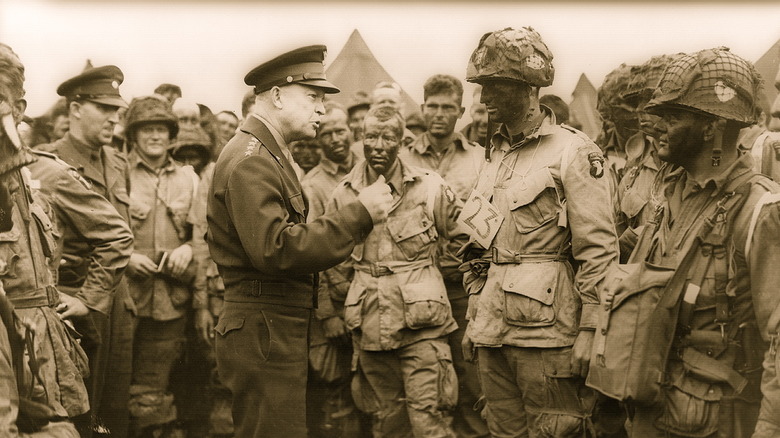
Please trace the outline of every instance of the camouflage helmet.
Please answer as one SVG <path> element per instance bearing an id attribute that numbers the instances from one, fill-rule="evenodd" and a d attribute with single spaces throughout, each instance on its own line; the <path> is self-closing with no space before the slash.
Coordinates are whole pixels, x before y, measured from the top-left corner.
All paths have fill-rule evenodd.
<path id="1" fill-rule="evenodd" d="M 683 54 L 675 58 L 665 70 L 659 83 L 645 109 L 652 113 L 660 113 L 664 107 L 673 106 L 699 111 L 733 121 L 745 126 L 756 123 L 761 111 L 757 103 L 761 90 L 761 78 L 751 63 L 730 52 L 725 46 L 689 54 Z"/>
<path id="2" fill-rule="evenodd" d="M 552 64 L 553 55 L 542 40 L 538 32 L 529 27 L 525 27 L 518 29 L 508 28 L 483 35 L 476 50 L 472 53 L 467 67 L 466 78 L 467 82 L 481 83 L 486 80 L 497 79 L 504 79 L 517 81 L 529 84 L 536 87 L 546 87 L 552 84 L 554 76 L 554 68 Z"/>
<path id="3" fill-rule="evenodd" d="M 154 95 L 150 96 L 138 97 L 132 100 L 125 114 L 125 135 L 128 142 L 135 141 L 136 128 L 148 123 L 163 123 L 169 127 L 169 139 L 175 138 L 179 130 L 177 118 L 170 109 L 170 104 L 161 96 Z"/>
<path id="4" fill-rule="evenodd" d="M 665 69 L 673 61 L 674 57 L 666 54 L 653 57 L 641 65 L 631 67 L 629 81 L 621 96 L 623 100 L 629 102 L 638 108 L 649 100 L 654 90 L 657 86 Z"/>
<path id="5" fill-rule="evenodd" d="M 625 64 L 621 64 L 605 76 L 603 84 L 598 88 L 597 103 L 597 109 L 603 120 L 614 121 L 616 113 L 618 108 L 622 108 L 633 113 L 633 108 L 626 104 L 623 95 L 628 88 L 629 83 L 631 79 L 632 67 Z"/>

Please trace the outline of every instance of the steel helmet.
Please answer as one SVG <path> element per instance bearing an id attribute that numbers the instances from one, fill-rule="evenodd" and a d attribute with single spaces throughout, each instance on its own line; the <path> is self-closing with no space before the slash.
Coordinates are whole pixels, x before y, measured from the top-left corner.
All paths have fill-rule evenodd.
<path id="1" fill-rule="evenodd" d="M 508 28 L 483 35 L 476 50 L 472 53 L 467 67 L 466 78 L 467 82 L 481 83 L 486 80 L 497 79 L 505 79 L 523 82 L 536 87 L 545 87 L 552 84 L 554 76 L 554 68 L 552 64 L 553 55 L 542 40 L 538 32 L 529 27 L 524 27 L 519 29 Z"/>
<path id="2" fill-rule="evenodd" d="M 169 128 L 169 139 L 175 138 L 179 130 L 177 118 L 170 109 L 170 105 L 164 97 L 154 95 L 149 96 L 139 97 L 132 100 L 125 115 L 125 135 L 128 142 L 134 141 L 136 128 L 147 123 L 161 123 L 166 124 Z"/>

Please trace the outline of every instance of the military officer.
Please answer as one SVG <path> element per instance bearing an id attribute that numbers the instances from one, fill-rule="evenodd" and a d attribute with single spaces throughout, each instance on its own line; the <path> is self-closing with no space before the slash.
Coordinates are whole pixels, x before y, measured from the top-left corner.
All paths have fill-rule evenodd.
<path id="1" fill-rule="evenodd" d="M 323 95 L 340 91 L 326 79 L 323 65 L 325 46 L 314 45 L 287 52 L 253 69 L 244 78 L 246 84 L 254 87 L 256 97 L 254 110 L 219 155 L 208 199 L 208 243 L 211 256 L 218 267 L 225 285 L 224 308 L 216 327 L 216 350 L 219 376 L 233 394 L 233 414 L 236 437 L 273 436 L 306 437 L 305 394 L 308 361 L 308 329 L 316 291 L 316 272 L 329 268 L 346 259 L 356 244 L 362 241 L 377 222 L 384 220 L 392 200 L 389 187 L 381 179 L 340 210 L 305 223 L 306 205 L 288 147 L 290 142 L 314 137 L 324 112 Z"/>
<path id="2" fill-rule="evenodd" d="M 617 258 L 617 240 L 608 179 L 603 166 L 604 159 L 598 147 L 580 131 L 556 123 L 552 111 L 538 104 L 539 87 L 549 86 L 553 80 L 552 55 L 537 32 L 530 28 L 506 29 L 483 35 L 467 66 L 467 81 L 483 85 L 481 98 L 492 120 L 501 124 L 488 142 L 489 158 L 461 215 L 476 245 L 486 249 L 467 253 L 471 270 L 464 275 L 464 284 L 471 295 L 468 312 L 469 323 L 464 341 L 465 356 L 476 346 L 480 379 L 487 400 L 487 426 L 493 436 L 578 436 L 589 429 L 595 394 L 583 385 L 588 366 L 599 299 L 598 288 L 610 263 Z M 571 264 L 572 258 L 579 264 L 576 273 Z"/>
<path id="3" fill-rule="evenodd" d="M 88 69 L 62 83 L 56 92 L 68 100 L 70 130 L 64 137 L 40 149 L 54 154 L 77 170 L 94 192 L 106 198 L 129 225 L 129 178 L 125 156 L 110 146 L 115 125 L 118 121 L 117 111 L 127 105 L 118 91 L 125 76 L 118 67 L 110 65 Z M 116 288 L 109 317 L 91 311 L 92 327 L 82 327 L 87 345 L 91 342 L 90 353 L 93 372 L 90 384 L 93 416 L 101 419 L 113 435 L 125 436 L 129 422 L 127 410 L 132 360 L 132 338 L 135 308 L 124 281 L 120 281 Z M 87 277 L 89 254 L 81 242 L 66 241 L 63 250 L 63 260 L 59 285 L 79 290 Z"/>

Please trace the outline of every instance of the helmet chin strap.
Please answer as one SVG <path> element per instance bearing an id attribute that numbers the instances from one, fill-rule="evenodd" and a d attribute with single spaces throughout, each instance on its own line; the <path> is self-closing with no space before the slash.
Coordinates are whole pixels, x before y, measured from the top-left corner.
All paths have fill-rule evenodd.
<path id="1" fill-rule="evenodd" d="M 18 133 L 11 106 L 7 102 L 3 101 L 0 104 L 0 120 L 2 124 L 3 131 L 17 151 L 21 149 L 21 140 Z"/>
<path id="2" fill-rule="evenodd" d="M 492 146 L 491 142 L 491 138 L 493 127 L 493 122 L 490 114 L 488 114 L 487 121 L 487 125 L 485 137 L 485 158 L 487 162 L 491 162 L 491 150 Z"/>

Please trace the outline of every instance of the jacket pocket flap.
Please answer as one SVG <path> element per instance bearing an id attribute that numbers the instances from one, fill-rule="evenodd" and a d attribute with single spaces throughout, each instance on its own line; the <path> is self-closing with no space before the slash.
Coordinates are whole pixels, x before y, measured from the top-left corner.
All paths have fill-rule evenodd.
<path id="1" fill-rule="evenodd" d="M 540 302 L 546 305 L 550 305 L 553 303 L 558 282 L 559 268 L 558 263 L 523 263 L 507 267 L 502 286 L 505 291 L 525 296 L 532 299 Z"/>
<path id="2" fill-rule="evenodd" d="M 228 332 L 242 328 L 244 324 L 244 317 L 228 316 L 230 317 L 224 317 L 219 320 L 214 330 L 222 336 L 225 336 Z"/>
<path id="3" fill-rule="evenodd" d="M 547 188 L 555 188 L 555 183 L 551 174 L 548 168 L 544 168 L 533 172 L 525 177 L 520 179 L 509 188 L 508 193 L 509 208 L 512 210 L 527 205 L 532 202 Z"/>
<path id="4" fill-rule="evenodd" d="M 637 216 L 642 210 L 644 208 L 648 201 L 641 196 L 637 191 L 628 191 L 630 192 L 625 192 L 620 206 L 623 213 L 629 218 L 633 218 Z"/>
<path id="5" fill-rule="evenodd" d="M 352 306 L 360 303 L 364 299 L 366 292 L 366 287 L 354 280 L 350 286 L 350 287 L 345 300 L 344 303 L 345 306 Z"/>
<path id="6" fill-rule="evenodd" d="M 570 348 L 552 348 L 548 349 L 543 349 L 541 354 L 543 366 L 543 372 L 545 376 L 555 378 L 568 378 L 572 377 L 571 365 L 572 349 Z"/>
<path id="7" fill-rule="evenodd" d="M 129 205 L 130 203 L 130 199 L 126 189 L 124 187 L 120 186 L 121 187 L 118 187 L 114 193 L 114 195 L 118 201 L 124 204 Z"/>
<path id="8" fill-rule="evenodd" d="M 405 303 L 410 303 L 430 301 L 444 303 L 446 299 L 446 290 L 442 284 L 438 284 L 438 282 L 425 282 L 421 283 L 417 283 L 402 285 L 399 286 L 403 299 Z"/>
<path id="9" fill-rule="evenodd" d="M 396 242 L 400 242 L 414 236 L 422 233 L 427 230 L 433 225 L 433 221 L 429 220 L 419 207 L 419 211 L 415 211 L 415 214 L 389 219 L 386 224 L 388 230 L 392 238 Z"/>

